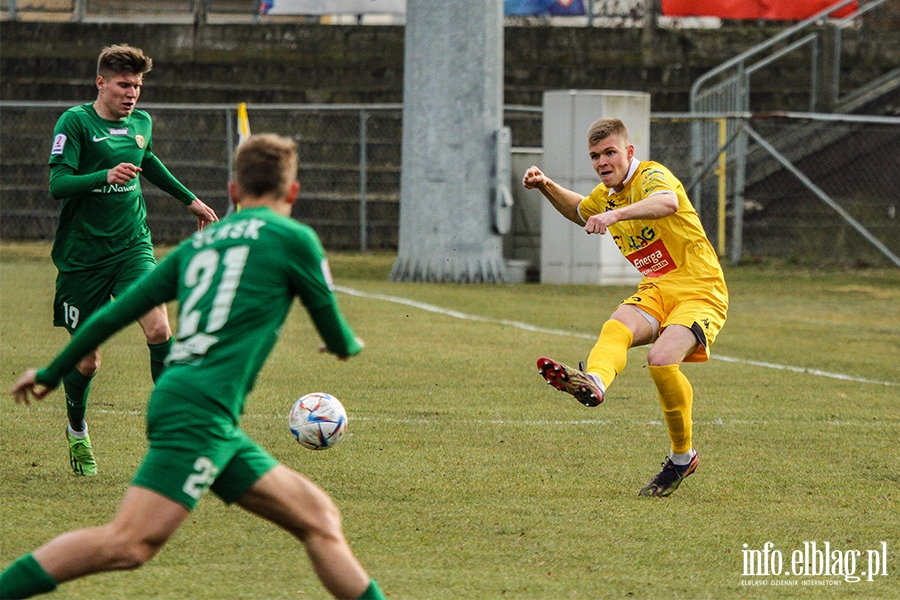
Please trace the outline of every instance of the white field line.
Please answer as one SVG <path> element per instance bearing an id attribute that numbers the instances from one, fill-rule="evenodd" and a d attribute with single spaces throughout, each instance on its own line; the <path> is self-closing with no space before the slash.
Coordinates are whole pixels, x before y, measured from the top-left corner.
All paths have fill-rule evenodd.
<path id="1" fill-rule="evenodd" d="M 334 286 L 337 291 L 353 296 L 389 302 L 413 307 L 422 310 L 464 320 L 504 325 L 532 332 L 576 338 L 595 340 L 597 335 L 574 332 L 565 330 L 551 329 L 511 320 L 489 318 L 477 315 L 472 315 L 400 297 L 365 292 L 341 286 Z M 847 381 L 888 386 L 898 386 L 900 383 L 857 377 L 839 373 L 835 373 L 814 369 L 717 355 L 713 355 L 712 359 L 764 368 L 788 371 Z"/>
<path id="2" fill-rule="evenodd" d="M 480 419 L 456 418 L 445 415 L 433 417 L 389 417 L 379 416 L 353 416 L 350 420 L 354 423 L 395 423 L 419 426 L 445 426 L 449 423 L 485 426 L 511 426 L 515 427 L 554 426 L 620 427 L 624 426 L 645 427 L 665 427 L 665 423 L 654 419 L 646 421 L 621 419 L 574 419 L 570 420 L 558 419 Z M 833 418 L 826 421 L 803 421 L 799 425 L 825 425 L 835 427 L 882 428 L 896 429 L 899 423 L 895 420 L 873 419 L 843 419 Z M 759 420 L 714 418 L 710 420 L 694 421 L 694 425 L 709 426 L 768 426 L 786 423 L 782 420 Z M 99 408 L 90 412 L 108 415 L 144 418 L 145 410 Z M 242 420 L 258 420 L 266 422 L 286 422 L 286 418 L 282 415 L 248 412 L 243 415 Z M 29 410 L 64 414 L 64 406 L 33 403 Z"/>

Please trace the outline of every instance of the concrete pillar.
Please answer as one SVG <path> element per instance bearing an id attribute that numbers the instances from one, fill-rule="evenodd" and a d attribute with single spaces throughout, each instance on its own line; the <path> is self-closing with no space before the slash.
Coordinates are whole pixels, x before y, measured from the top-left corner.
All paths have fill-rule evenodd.
<path id="1" fill-rule="evenodd" d="M 398 258 L 392 270 L 391 280 L 474 282 L 501 282 L 506 278 L 502 250 L 503 212 L 498 224 L 496 207 L 504 202 L 497 189 L 498 139 L 501 159 L 509 147 L 503 135 L 503 8 L 501 0 L 470 2 L 448 2 L 444 0 L 408 0 L 405 35 L 401 194 Z"/>

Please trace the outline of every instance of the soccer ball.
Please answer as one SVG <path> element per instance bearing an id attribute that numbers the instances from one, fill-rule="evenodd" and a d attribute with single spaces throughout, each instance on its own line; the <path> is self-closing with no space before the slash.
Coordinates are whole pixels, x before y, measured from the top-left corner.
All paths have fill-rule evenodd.
<path id="1" fill-rule="evenodd" d="M 329 394 L 321 392 L 306 394 L 297 400 L 292 407 L 289 414 L 289 427 L 296 440 L 304 447 L 314 450 L 323 450 L 331 447 L 339 442 L 346 430 L 348 422 L 347 414 L 343 406 L 338 399 Z"/>

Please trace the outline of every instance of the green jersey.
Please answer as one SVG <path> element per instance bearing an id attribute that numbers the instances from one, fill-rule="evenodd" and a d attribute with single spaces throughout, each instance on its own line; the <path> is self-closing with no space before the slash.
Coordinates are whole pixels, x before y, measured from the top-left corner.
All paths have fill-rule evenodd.
<path id="1" fill-rule="evenodd" d="M 325 253 L 313 229 L 261 206 L 241 211 L 194 234 L 160 262 L 159 266 L 118 298 L 95 314 L 81 327 L 61 354 L 37 375 L 40 383 L 53 386 L 82 356 L 154 306 L 176 299 L 179 303 L 178 330 L 166 369 L 156 384 L 156 390 L 192 400 L 193 407 L 155 407 L 168 413 L 185 409 L 194 414 L 238 422 L 246 396 L 277 339 L 294 297 L 300 298 L 330 351 L 344 358 L 358 353 L 362 348 L 338 310 Z"/>
<path id="2" fill-rule="evenodd" d="M 120 121 L 110 121 L 99 116 L 90 103 L 68 109 L 57 121 L 49 162 L 51 166 L 51 193 L 61 200 L 61 213 L 52 251 L 53 260 L 60 271 L 70 271 L 103 266 L 115 262 L 123 252 L 140 245 L 150 245 L 150 231 L 146 223 L 147 211 L 141 188 L 141 175 L 126 184 L 108 184 L 106 172 L 123 162 L 141 166 L 145 177 L 187 205 L 196 197 L 175 179 L 152 153 L 152 120 L 146 112 L 138 110 Z"/>

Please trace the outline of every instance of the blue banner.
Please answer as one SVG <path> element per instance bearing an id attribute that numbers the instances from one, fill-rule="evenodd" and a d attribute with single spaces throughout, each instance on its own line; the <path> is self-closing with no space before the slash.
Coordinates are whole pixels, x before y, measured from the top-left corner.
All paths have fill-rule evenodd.
<path id="1" fill-rule="evenodd" d="M 511 16 L 543 15 L 564 16 L 577 16 L 586 14 L 583 0 L 504 0 L 504 15 Z"/>
<path id="2" fill-rule="evenodd" d="M 283 15 L 364 14 L 373 13 L 404 14 L 406 10 L 406 0 L 260 0 L 259 6 L 260 14 Z M 504 0 L 504 15 L 511 16 L 551 15 L 556 16 L 582 16 L 586 14 L 584 0 Z"/>

